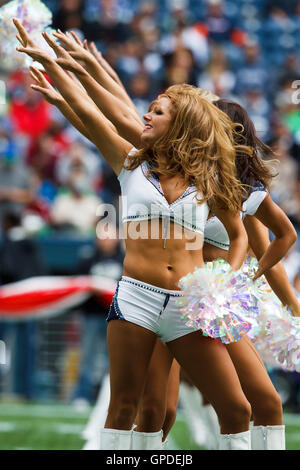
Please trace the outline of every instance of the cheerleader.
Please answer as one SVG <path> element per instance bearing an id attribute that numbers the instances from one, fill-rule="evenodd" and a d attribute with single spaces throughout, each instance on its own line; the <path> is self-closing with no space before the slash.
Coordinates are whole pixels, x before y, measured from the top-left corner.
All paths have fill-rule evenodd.
<path id="1" fill-rule="evenodd" d="M 49 56 L 21 37 L 23 46 L 18 49 L 41 63 L 63 97 L 87 129 L 90 136 L 119 178 L 123 197 L 127 196 L 128 206 L 123 206 L 123 221 L 128 234 L 123 274 L 108 316 L 108 339 L 111 398 L 105 427 L 101 432 L 102 449 L 156 449 L 161 441 L 161 428 L 144 433 L 131 431 L 147 374 L 147 370 L 157 337 L 165 343 L 171 353 L 185 369 L 199 389 L 203 390 L 217 411 L 221 429 L 220 448 L 250 449 L 249 423 L 251 410 L 224 345 L 183 324 L 177 300 L 182 294 L 178 287 L 179 279 L 203 264 L 202 247 L 204 227 L 209 211 L 208 202 L 225 226 L 230 238 L 228 261 L 234 271 L 240 267 L 247 248 L 247 238 L 239 215 L 241 186 L 235 177 L 233 134 L 233 125 L 229 118 L 201 96 L 194 87 L 169 88 L 153 102 L 144 118 L 146 123 L 141 136 L 141 151 L 132 151 L 132 145 L 113 130 L 106 119 L 74 85 L 62 68 Z M 59 57 L 63 56 L 64 65 L 71 68 L 83 85 L 90 80 L 87 72 L 82 68 L 60 47 L 45 34 L 44 37 Z M 146 233 L 152 220 L 156 220 L 159 231 L 159 238 L 136 238 L 137 226 Z M 191 238 L 198 249 L 185 248 L 191 245 Z M 182 203 L 187 207 L 182 216 Z M 183 239 L 177 238 L 179 228 Z"/>
<path id="2" fill-rule="evenodd" d="M 243 125 L 245 134 L 242 139 L 246 139 L 246 143 L 254 149 L 254 155 L 250 158 L 246 155 L 240 155 L 237 160 L 239 175 L 244 184 L 253 189 L 247 202 L 248 210 L 243 213 L 245 226 L 247 230 L 250 243 L 260 263 L 261 268 L 257 274 L 256 279 L 261 274 L 265 260 L 271 257 L 280 260 L 290 245 L 294 241 L 295 233 L 291 225 L 280 209 L 273 204 L 266 190 L 267 185 L 271 176 L 270 172 L 258 157 L 257 152 L 270 155 L 270 150 L 257 138 L 253 125 L 248 116 L 240 106 L 221 100 L 216 103 L 232 118 L 233 122 L 237 122 Z M 284 305 L 289 305 L 295 315 L 299 315 L 299 303 L 289 283 L 283 265 L 279 262 L 272 269 L 268 270 L 266 276 L 269 283 Z M 218 236 L 223 237 L 215 217 L 208 220 L 206 229 L 207 233 L 204 251 L 206 261 L 219 256 L 224 258 L 224 253 L 227 249 L 229 243 L 218 243 Z M 138 430 L 155 418 L 155 406 L 159 401 L 159 393 L 155 394 L 155 385 L 148 396 L 152 396 L 152 408 L 150 400 L 141 401 L 138 423 L 145 423 L 138 426 Z M 129 119 L 133 126 L 127 125 L 131 134 L 131 138 L 135 145 L 139 146 L 138 134 L 135 130 L 138 124 Z M 270 417 L 272 411 L 264 409 L 268 417 L 259 417 L 259 410 L 256 414 L 256 424 L 263 422 L 273 423 L 274 418 Z M 263 226 L 259 219 L 276 233 L 275 241 L 270 245 L 269 239 L 264 231 Z M 280 408 L 278 397 L 270 386 L 269 392 L 274 403 Z M 214 412 L 207 405 L 205 413 L 212 417 L 212 423 L 215 428 Z M 175 415 L 174 406 L 163 405 L 168 408 L 168 418 L 173 412 L 173 421 Z M 150 371 L 155 370 L 155 355 L 154 353 Z M 173 364 L 174 376 L 178 377 L 178 367 Z M 257 214 L 253 215 L 265 198 L 266 200 Z M 206 92 L 206 98 L 216 99 Z M 272 222 L 272 218 L 277 222 L 276 228 Z M 281 419 L 275 419 L 276 423 L 281 423 Z M 253 435 L 260 430 L 254 428 Z M 275 428 L 274 434 L 278 433 L 279 428 Z M 248 346 L 256 353 L 248 341 Z M 167 434 L 168 426 L 166 427 L 164 436 Z M 162 357 L 162 349 L 158 357 Z M 152 385 L 155 381 L 148 380 Z M 161 349 L 159 343 L 156 348 Z M 177 396 L 174 392 L 172 397 Z M 219 247 L 220 251 L 215 250 Z M 119 123 L 115 124 L 120 127 Z"/>
<path id="3" fill-rule="evenodd" d="M 203 388 L 212 396 L 215 402 L 214 406 L 218 411 L 219 418 L 221 425 L 221 448 L 227 448 L 229 442 L 232 448 L 249 448 L 249 434 L 248 425 L 246 431 L 228 433 L 224 430 L 228 425 L 227 420 L 223 418 L 226 416 L 226 412 L 223 406 L 224 401 L 224 397 L 226 397 L 226 394 L 221 397 L 216 393 L 216 389 L 212 391 L 210 386 L 207 382 L 203 383 L 203 380 L 199 380 L 198 375 L 198 370 L 195 374 L 195 368 L 190 366 L 188 358 L 191 359 L 192 357 L 192 351 L 195 352 L 193 348 L 191 343 L 195 342 L 194 346 L 196 349 L 196 342 L 199 349 L 204 349 L 199 346 L 202 344 L 206 344 L 206 352 L 208 353 L 209 348 L 208 345 L 211 345 L 212 350 L 209 352 L 213 355 L 208 354 L 207 359 L 213 356 L 215 368 L 216 367 L 220 369 L 221 364 L 216 361 L 218 355 L 217 351 L 224 347 L 217 341 L 212 340 L 212 343 L 208 338 L 204 338 L 201 334 L 197 332 L 193 333 L 186 333 L 182 330 L 180 333 L 180 337 L 177 336 L 175 339 L 170 340 L 166 340 L 167 345 L 171 352 L 179 359 L 181 363 L 193 378 L 194 384 L 196 380 L 198 388 L 201 382 Z M 94 109 L 89 110 L 87 106 L 82 106 L 81 102 L 82 94 L 80 97 L 76 93 L 77 100 L 74 95 L 74 94 L 66 77 L 62 75 L 55 62 L 51 60 L 47 56 L 45 59 L 45 54 L 38 51 L 32 47 L 28 48 L 24 43 L 25 47 L 21 48 L 22 51 L 27 53 L 36 59 L 40 60 L 43 64 L 45 68 L 50 75 L 52 74 L 52 78 L 55 77 L 57 85 L 60 90 L 62 94 L 68 102 L 72 104 L 73 109 L 79 117 L 85 116 L 85 125 L 98 146 L 103 149 L 103 144 L 106 151 L 101 151 L 105 154 L 111 153 L 107 151 L 112 149 L 108 144 L 106 139 L 106 147 L 101 140 L 99 144 L 99 136 L 95 134 L 95 129 L 92 129 L 91 123 L 96 124 L 98 128 L 100 127 L 102 131 L 106 136 L 106 138 L 110 136 L 111 128 L 107 124 L 103 125 L 105 122 L 104 118 L 101 121 L 101 126 L 99 122 L 99 116 L 96 117 L 92 111 L 94 111 Z M 129 426 L 130 417 L 134 416 L 128 412 L 128 407 L 123 408 L 119 406 L 119 410 L 123 412 L 123 413 L 119 414 L 114 412 L 118 404 L 117 401 L 112 398 L 111 403 L 109 415 L 106 424 L 106 429 L 103 433 L 103 437 L 105 436 L 110 441 L 114 436 L 119 443 L 124 441 L 126 435 L 126 438 L 129 443 L 129 437 L 130 431 L 126 432 L 127 427 Z M 115 340 L 118 339 L 118 345 L 123 338 L 122 337 L 121 331 L 126 330 L 128 334 L 127 333 L 128 338 L 130 335 L 130 331 L 134 331 L 137 329 L 132 327 L 134 324 L 138 324 L 140 328 L 143 325 L 143 329 L 150 329 L 148 324 L 145 328 L 145 324 L 141 325 L 135 316 L 131 317 L 130 318 L 129 313 L 126 316 L 132 324 L 130 323 L 124 327 L 124 322 L 121 321 L 122 327 L 117 325 L 115 329 L 111 327 L 112 335 L 112 349 L 111 349 L 113 358 L 112 363 L 115 368 L 115 372 L 114 376 L 116 383 L 111 379 L 116 391 L 116 389 L 119 393 L 118 398 L 119 398 L 121 392 L 122 397 L 124 397 L 124 391 L 120 385 L 118 388 L 118 383 L 121 383 L 120 377 L 122 376 L 120 369 L 120 364 L 124 358 L 123 354 L 121 358 L 119 354 L 116 354 L 116 350 L 114 346 Z M 144 132 L 148 132 L 153 134 L 152 129 L 154 129 L 154 133 L 156 138 L 161 138 L 165 135 L 161 132 L 164 124 L 165 124 L 165 131 L 167 135 L 170 129 L 170 124 L 172 121 L 172 114 L 171 110 L 167 107 L 167 102 L 162 106 L 159 100 L 159 112 L 157 112 L 157 108 L 155 107 L 154 116 L 151 109 L 149 114 L 145 116 L 146 123 L 146 128 Z M 244 426 L 247 420 L 246 418 L 247 412 L 246 413 L 247 408 L 246 401 L 243 400 L 241 396 L 239 396 L 239 400 L 244 403 L 241 408 L 237 407 L 236 409 L 237 413 L 232 410 L 230 428 L 234 427 L 234 422 L 237 427 L 241 428 Z M 228 223 L 228 217 L 230 213 L 231 212 L 227 212 L 227 217 L 224 218 L 223 214 L 219 212 L 219 217 L 223 222 L 229 234 L 231 239 L 231 244 L 229 252 L 229 256 L 228 260 L 230 260 L 233 266 L 232 257 L 232 251 L 236 252 L 236 248 L 242 244 L 242 240 L 238 236 L 238 244 L 236 237 L 233 236 L 232 227 L 230 227 L 230 223 L 232 220 Z M 143 282 L 143 279 L 135 280 L 135 281 L 127 279 L 132 276 L 127 276 L 123 279 L 125 283 L 127 282 L 132 284 L 138 287 L 148 289 L 154 292 L 162 294 L 170 297 L 172 295 L 176 296 L 176 294 L 174 293 L 162 291 L 163 288 L 160 286 L 153 289 L 153 285 Z M 169 95 L 166 95 L 166 99 L 171 100 L 171 97 L 174 101 L 180 93 L 186 97 L 187 94 L 189 97 L 193 96 L 197 102 L 196 95 L 199 99 L 199 93 L 195 93 L 193 89 L 185 87 L 180 88 L 172 87 L 174 89 L 168 91 Z M 268 259 L 264 259 L 264 262 L 259 271 L 258 275 L 261 275 L 265 270 L 270 268 L 274 263 L 278 261 L 272 252 L 273 257 L 270 255 Z M 136 443 L 136 449 L 139 445 L 138 442 L 140 442 L 147 438 L 148 438 L 156 437 L 157 433 L 154 432 L 154 437 L 151 432 L 150 435 L 146 436 L 145 433 L 136 432 L 132 434 Z M 126 299 L 128 303 L 128 297 L 132 292 L 132 287 L 130 291 L 125 289 L 125 286 L 123 286 L 123 300 L 118 291 L 116 298 L 116 302 L 118 299 L 125 301 L 124 307 L 124 311 L 126 307 Z M 156 168 L 156 173 L 163 174 L 160 169 L 160 165 L 164 171 L 165 169 L 167 163 L 163 161 L 154 161 L 158 168 Z M 129 407 L 131 411 L 134 407 L 135 400 L 133 398 L 132 390 L 130 390 L 131 393 L 128 392 L 124 403 L 128 402 L 128 398 L 131 397 L 131 408 Z M 120 300 L 117 304 L 117 302 L 113 305 L 116 311 L 116 317 L 119 318 L 121 314 L 123 318 L 123 313 L 119 307 Z M 79 72 L 77 71 L 79 70 L 76 65 L 72 65 L 72 61 L 65 55 L 64 61 L 66 66 L 66 62 L 73 67 L 73 71 Z M 143 355 L 145 361 L 149 361 L 149 351 L 154 347 L 153 338 L 151 342 L 149 337 L 149 342 L 151 345 L 148 350 L 148 355 Z M 63 54 L 59 47 L 51 43 L 51 42 L 45 34 L 45 37 L 57 53 Z M 131 370 L 132 377 L 136 379 L 137 384 L 142 382 L 141 381 L 139 374 L 135 373 Z M 125 274 L 131 273 L 133 271 L 134 273 L 134 267 L 129 261 L 129 268 L 127 265 L 127 272 L 125 269 Z M 220 356 L 219 360 L 223 363 L 223 372 L 228 369 L 229 364 L 224 365 L 224 351 L 222 355 L 222 361 Z M 224 143 L 227 139 L 227 135 L 223 133 L 223 142 L 218 142 L 221 149 L 224 145 Z M 218 171 L 220 177 L 218 180 L 218 184 L 220 184 L 220 180 L 222 180 L 224 176 L 224 169 L 222 166 L 222 172 Z M 124 139 L 119 141 L 113 136 L 112 140 L 115 146 L 116 141 L 123 143 L 121 144 L 126 147 L 126 143 L 124 143 Z M 129 247 L 129 252 L 135 253 L 130 240 L 126 243 Z M 140 374 L 142 375 L 142 371 L 144 371 L 145 362 L 143 362 L 139 369 Z M 122 428 L 116 431 L 116 422 L 122 423 Z M 111 162 L 114 169 L 119 169 L 117 162 Z M 146 332 L 142 334 L 140 330 L 136 330 L 140 332 L 140 336 L 144 336 L 145 341 L 147 337 Z M 236 393 L 237 389 L 235 387 L 231 390 L 235 390 L 234 396 L 235 398 L 235 404 L 237 399 Z M 155 148 L 155 141 L 152 140 L 150 148 Z M 215 112 L 212 112 L 212 108 L 209 108 L 210 114 L 211 119 Z M 115 423 L 115 428 L 113 425 L 108 431 L 108 427 L 110 423 Z M 203 106 L 205 100 L 201 99 L 203 100 L 199 100 L 198 105 L 202 104 Z M 215 120 L 214 124 L 220 131 L 220 127 Z M 125 171 L 135 171 L 139 166 L 135 168 L 129 169 Z M 135 296 L 135 301 L 138 297 L 138 293 L 136 289 Z M 115 320 L 114 324 L 120 325 L 119 320 Z M 197 139 L 201 134 L 199 127 L 198 130 Z M 137 278 L 143 278 L 143 276 L 140 272 Z M 129 365 L 129 358 L 123 364 Z M 80 70 L 79 75 L 83 76 L 84 72 Z M 214 212 L 218 212 L 220 210 L 214 207 Z M 127 347 L 126 341 L 123 344 L 125 348 L 122 352 L 126 350 L 125 344 Z M 218 115 L 219 119 L 224 119 L 222 115 Z M 189 341 L 183 341 L 187 335 Z M 224 194 L 219 193 L 219 197 L 224 197 Z M 163 245 L 165 248 L 166 241 L 165 237 Z M 215 176 L 213 177 L 214 184 L 216 182 Z M 214 148 L 219 148 L 215 146 L 217 142 L 214 142 Z M 82 80 L 82 84 L 85 85 L 85 80 Z M 200 264 L 198 259 L 195 265 Z M 125 176 L 129 176 L 135 173 L 129 173 L 129 174 Z M 172 323 L 174 320 L 174 313 L 172 317 Z M 186 133 L 190 131 L 190 129 L 186 129 Z M 113 145 L 113 150 L 117 153 L 115 148 Z M 127 414 L 124 415 L 124 411 L 127 410 Z M 174 181 L 175 180 L 171 181 L 172 187 L 174 182 Z M 150 273 L 147 275 L 152 279 Z M 157 118 L 158 115 L 164 118 Z M 205 102 L 205 107 L 209 106 Z M 166 122 L 168 122 L 169 126 L 166 126 Z M 159 337 L 162 337 L 161 331 L 160 333 Z M 235 384 L 236 387 L 238 385 L 238 381 Z M 112 402 L 116 406 L 112 407 Z M 65 82 L 68 82 L 68 86 L 67 87 Z M 118 443 L 116 448 L 116 446 L 113 447 L 118 449 Z M 202 119 L 203 117 L 203 108 L 202 110 Z M 151 172 L 151 166 L 148 171 Z M 214 171 L 213 176 L 217 173 Z M 233 244 L 234 250 L 231 249 Z M 191 341 L 192 338 L 195 338 L 195 340 Z M 175 126 L 172 126 L 173 131 Z M 168 116 L 169 120 L 165 118 Z M 147 261 L 143 259 L 144 263 Z M 92 117 L 88 114 L 91 113 Z M 134 387 L 135 391 L 136 392 L 136 387 Z M 60 80 L 58 85 L 58 79 Z M 228 146 L 228 152 L 230 149 Z M 235 243 L 232 243 L 233 239 Z M 192 269 L 188 269 L 189 272 Z M 134 396 L 138 396 L 136 393 Z M 128 419 L 126 421 L 125 416 Z M 165 312 L 166 307 L 163 311 Z M 162 191 L 162 196 L 164 195 Z M 232 388 L 233 383 L 231 383 Z M 141 391 L 139 388 L 137 390 Z M 114 395 L 112 392 L 112 397 Z M 155 106 L 157 105 L 156 101 Z M 197 116 L 200 118 L 200 115 Z M 225 158 L 225 155 L 222 157 Z M 152 184 L 155 186 L 155 183 Z M 228 190 L 228 187 L 225 188 Z M 175 334 L 178 335 L 178 332 Z M 203 352 L 205 357 L 204 350 Z M 227 132 L 229 131 L 227 128 Z M 163 162 L 165 166 L 164 168 Z M 142 296 L 141 291 L 140 294 Z M 120 398 L 118 401 L 120 402 Z M 145 342 L 144 343 L 145 348 Z"/>

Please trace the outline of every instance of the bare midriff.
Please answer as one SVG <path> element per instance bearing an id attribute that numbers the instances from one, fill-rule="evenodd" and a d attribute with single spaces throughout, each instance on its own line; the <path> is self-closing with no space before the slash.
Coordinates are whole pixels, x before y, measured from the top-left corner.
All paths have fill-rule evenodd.
<path id="1" fill-rule="evenodd" d="M 130 223 L 132 231 L 141 231 L 143 238 L 134 239 L 128 235 L 125 237 L 126 251 L 126 255 L 124 261 L 123 275 L 130 277 L 155 286 L 171 290 L 179 290 L 178 283 L 180 278 L 193 271 L 196 266 L 200 267 L 203 266 L 203 255 L 202 251 L 203 239 L 203 235 L 199 233 L 188 231 L 177 224 L 170 222 L 170 227 L 168 238 L 164 240 L 162 220 L 158 220 L 158 227 L 157 238 L 151 237 L 151 221 L 135 222 L 130 222 L 124 225 L 124 231 L 127 235 Z"/>
<path id="2" fill-rule="evenodd" d="M 210 261 L 217 260 L 215 259 L 221 258 L 227 261 L 228 257 L 228 251 L 220 248 L 208 243 L 204 242 L 203 249 L 203 254 L 204 260 L 205 262 Z"/>

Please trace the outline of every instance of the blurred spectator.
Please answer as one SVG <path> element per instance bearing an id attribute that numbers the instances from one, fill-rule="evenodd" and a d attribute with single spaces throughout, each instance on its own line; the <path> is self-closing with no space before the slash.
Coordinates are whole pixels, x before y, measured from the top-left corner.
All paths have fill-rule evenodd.
<path id="1" fill-rule="evenodd" d="M 243 48 L 243 57 L 242 62 L 236 74 L 236 92 L 239 94 L 247 93 L 248 90 L 259 87 L 259 88 L 268 92 L 270 91 L 266 86 L 268 83 L 269 76 L 267 71 L 266 64 L 260 52 L 260 48 L 258 43 L 254 41 L 247 41 Z"/>
<path id="2" fill-rule="evenodd" d="M 32 201 L 32 194 L 30 188 L 29 172 L 27 167 L 20 161 L 20 157 L 17 153 L 18 148 L 11 132 L 0 124 L 0 225 L 3 213 L 13 209 L 16 212 L 21 213 L 25 206 Z"/>
<path id="3" fill-rule="evenodd" d="M 86 173 L 87 185 L 92 191 L 100 192 L 103 184 L 101 169 L 101 161 L 98 154 L 97 156 L 94 152 L 86 147 L 83 142 L 75 139 L 60 155 L 56 162 L 55 169 L 55 180 L 60 186 L 66 184 L 70 176 L 70 173 L 76 168 L 81 168 Z"/>
<path id="4" fill-rule="evenodd" d="M 265 95 L 264 90 L 260 87 L 248 89 L 246 93 L 242 95 L 242 98 L 245 106 L 254 124 L 260 139 L 267 142 L 270 137 L 270 130 L 271 108 L 270 104 L 267 99 Z"/>
<path id="5" fill-rule="evenodd" d="M 296 25 L 283 9 L 275 5 L 271 7 L 269 15 L 264 24 L 263 29 L 263 42 L 267 58 L 270 64 L 277 66 L 282 65 L 286 53 L 294 50 L 296 46 L 295 35 Z"/>
<path id="6" fill-rule="evenodd" d="M 73 393 L 73 405 L 80 408 L 91 403 L 94 398 L 95 386 L 99 384 L 108 370 L 108 365 L 106 341 L 106 317 L 108 313 L 109 307 L 96 293 L 80 306 L 82 318 L 82 334 L 81 339 L 82 345 L 80 371 L 78 381 Z M 77 271 L 78 274 L 87 274 L 112 279 L 117 281 L 121 276 L 124 253 L 117 238 L 96 238 L 95 242 L 94 249 L 88 256 L 82 258 Z M 98 229 L 97 236 L 105 236 L 100 234 Z M 111 227 L 111 234 L 115 228 Z M 96 374 L 98 369 L 98 379 Z"/>
<path id="7" fill-rule="evenodd" d="M 45 269 L 36 242 L 28 237 L 22 225 L 20 215 L 11 211 L 4 214 L 2 224 L 3 238 L 0 250 L 0 283 L 4 285 L 26 279 L 30 277 L 37 276 L 45 274 Z M 12 349 L 12 368 L 13 384 L 12 391 L 21 398 L 30 399 L 35 398 L 35 375 L 37 355 L 37 326 L 35 321 L 26 320 L 28 321 L 15 321 L 10 325 L 4 324 L 6 328 L 10 330 L 10 334 L 14 339 L 14 346 Z"/>
<path id="8" fill-rule="evenodd" d="M 150 78 L 148 74 L 140 72 L 140 73 L 134 76 L 131 80 L 129 84 L 129 88 L 128 90 L 132 100 L 138 111 L 141 118 L 148 111 L 149 105 L 152 100 L 153 96 L 151 93 L 151 89 Z"/>
<path id="9" fill-rule="evenodd" d="M 176 84 L 184 83 L 188 83 L 196 85 L 197 77 L 197 70 L 192 52 L 187 48 L 178 46 L 172 53 L 165 55 L 164 59 L 165 61 L 165 76 L 162 82 L 162 89 L 165 89 L 169 86 Z"/>
<path id="10" fill-rule="evenodd" d="M 160 49 L 163 54 L 170 54 L 178 48 L 184 48 L 188 49 L 192 52 L 195 63 L 199 66 L 203 66 L 207 63 L 209 56 L 209 49 L 205 30 L 199 25 L 190 25 L 184 20 L 180 20 L 171 32 L 163 36 L 160 42 Z"/>
<path id="11" fill-rule="evenodd" d="M 95 223 L 97 207 L 101 204 L 101 200 L 94 192 L 90 190 L 89 183 L 89 176 L 82 162 L 78 161 L 71 168 L 68 179 L 65 186 L 61 190 L 55 198 L 51 212 L 51 220 L 54 227 L 58 230 L 69 231 L 84 235 L 91 234 Z"/>
<path id="12" fill-rule="evenodd" d="M 214 46 L 212 49 L 212 53 L 211 60 L 207 67 L 206 71 L 202 74 L 200 74 L 197 85 L 201 88 L 208 89 L 214 93 L 218 96 L 222 97 L 229 96 L 235 87 L 236 79 L 235 75 L 232 70 L 228 67 L 227 59 L 225 55 L 224 49 L 218 46 Z"/>
<path id="13" fill-rule="evenodd" d="M 83 18 L 84 0 L 61 0 L 59 4 L 59 8 L 57 12 L 53 15 L 53 26 L 55 29 L 59 28 L 64 31 L 69 29 L 78 30 L 86 32 L 87 28 Z"/>
<path id="14" fill-rule="evenodd" d="M 294 159 L 289 155 L 288 142 L 283 139 L 279 139 L 275 142 L 273 142 L 272 146 L 275 152 L 275 156 L 278 161 L 280 166 L 276 167 L 278 174 L 271 182 L 271 192 L 273 200 L 286 212 L 289 217 L 296 218 L 298 207 L 298 203 L 296 197 L 297 177 L 298 173 L 297 169 L 297 165 Z"/>

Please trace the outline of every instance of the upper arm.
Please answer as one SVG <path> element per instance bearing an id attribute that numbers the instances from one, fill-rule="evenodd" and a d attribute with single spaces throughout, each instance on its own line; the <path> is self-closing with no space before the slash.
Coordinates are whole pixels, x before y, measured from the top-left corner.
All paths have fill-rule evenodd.
<path id="1" fill-rule="evenodd" d="M 295 230 L 292 224 L 286 215 L 282 210 L 271 198 L 269 193 L 260 205 L 255 214 L 255 217 L 263 223 L 276 237 L 281 238 L 288 235 L 292 237 L 296 236 Z"/>
<path id="2" fill-rule="evenodd" d="M 228 210 L 219 209 L 218 207 L 214 207 L 213 210 L 214 213 L 222 223 L 226 230 L 230 240 L 232 240 L 242 236 L 247 240 L 247 235 L 242 221 L 239 213 L 234 213 Z"/>

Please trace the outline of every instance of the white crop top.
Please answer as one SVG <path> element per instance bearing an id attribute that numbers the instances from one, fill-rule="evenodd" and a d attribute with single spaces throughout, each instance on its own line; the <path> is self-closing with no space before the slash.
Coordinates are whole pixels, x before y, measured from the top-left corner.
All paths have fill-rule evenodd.
<path id="1" fill-rule="evenodd" d="M 121 186 L 122 208 L 122 222 L 136 221 L 140 221 L 158 218 L 167 219 L 168 223 L 172 221 L 194 232 L 204 234 L 204 228 L 209 213 L 209 209 L 207 203 L 199 204 L 196 198 L 198 189 L 194 186 L 189 186 L 179 198 L 170 204 L 168 202 L 165 197 L 158 178 L 155 174 L 150 173 L 148 177 L 148 172 L 151 167 L 149 163 L 145 161 L 134 170 L 126 170 L 124 167 L 118 177 Z M 131 155 L 138 150 L 132 149 L 129 154 Z"/>
<path id="2" fill-rule="evenodd" d="M 228 235 L 226 230 L 224 226 L 220 220 L 215 216 L 214 216 L 207 220 L 205 227 L 204 236 L 204 241 L 209 244 L 213 245 L 225 250 L 229 250 L 230 243 Z M 254 215 L 258 209 L 260 205 L 268 194 L 265 188 L 260 183 L 256 183 L 250 195 L 247 200 L 243 204 L 243 212 L 241 212 L 241 216 L 242 220 L 246 215 Z"/>

